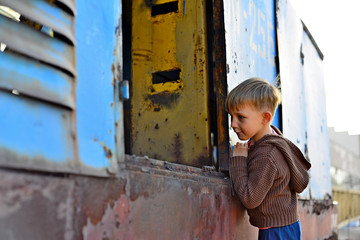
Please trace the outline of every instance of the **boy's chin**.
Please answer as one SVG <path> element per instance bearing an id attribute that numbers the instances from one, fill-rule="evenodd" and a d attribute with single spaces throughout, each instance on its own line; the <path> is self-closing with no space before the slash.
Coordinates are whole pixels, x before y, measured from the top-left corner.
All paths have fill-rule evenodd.
<path id="1" fill-rule="evenodd" d="M 238 138 L 242 141 L 247 141 L 251 138 L 243 137 L 238 135 Z"/>

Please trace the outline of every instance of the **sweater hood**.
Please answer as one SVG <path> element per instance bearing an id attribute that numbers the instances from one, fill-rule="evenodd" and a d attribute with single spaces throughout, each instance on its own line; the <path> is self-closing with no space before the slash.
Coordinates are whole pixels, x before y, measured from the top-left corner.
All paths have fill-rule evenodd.
<path id="1" fill-rule="evenodd" d="M 290 181 L 290 185 L 292 189 L 299 193 L 305 189 L 308 184 L 309 180 L 309 175 L 308 171 L 311 167 L 311 163 L 307 160 L 297 146 L 287 139 L 283 137 L 282 133 L 275 126 L 271 126 L 278 135 L 273 134 L 271 135 L 266 135 L 255 143 L 254 145 L 271 145 L 277 148 L 283 155 L 288 165 L 291 174 Z"/>

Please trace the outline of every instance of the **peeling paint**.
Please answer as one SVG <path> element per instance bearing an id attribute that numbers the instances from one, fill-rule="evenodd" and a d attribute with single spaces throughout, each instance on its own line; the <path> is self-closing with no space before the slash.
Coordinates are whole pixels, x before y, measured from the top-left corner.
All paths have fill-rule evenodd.
<path id="1" fill-rule="evenodd" d="M 74 214 L 73 208 L 74 204 L 71 197 L 74 187 L 74 182 L 66 178 L 52 177 L 48 176 L 23 173 L 12 171 L 0 170 L 0 239 L 60 239 L 69 240 L 73 239 L 74 230 L 72 225 Z"/>
<path id="2" fill-rule="evenodd" d="M 107 148 L 104 143 L 105 142 L 101 142 L 101 144 L 105 153 L 107 158 L 110 159 L 112 158 L 112 153 L 111 149 Z"/>

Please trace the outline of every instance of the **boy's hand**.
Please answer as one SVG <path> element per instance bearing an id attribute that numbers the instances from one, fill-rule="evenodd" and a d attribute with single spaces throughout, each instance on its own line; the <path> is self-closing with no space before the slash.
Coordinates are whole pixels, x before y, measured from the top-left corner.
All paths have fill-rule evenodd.
<path id="1" fill-rule="evenodd" d="M 247 157 L 248 155 L 248 145 L 245 141 L 245 143 L 242 143 L 238 142 L 233 148 L 233 156 L 242 156 Z"/>

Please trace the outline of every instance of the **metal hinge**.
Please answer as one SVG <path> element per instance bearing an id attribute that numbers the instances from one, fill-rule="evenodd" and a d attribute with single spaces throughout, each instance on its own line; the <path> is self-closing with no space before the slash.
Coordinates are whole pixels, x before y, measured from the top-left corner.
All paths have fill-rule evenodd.
<path id="1" fill-rule="evenodd" d="M 119 100 L 122 101 L 128 100 L 130 98 L 129 93 L 129 81 L 127 80 L 122 80 L 124 81 L 119 82 Z"/>

